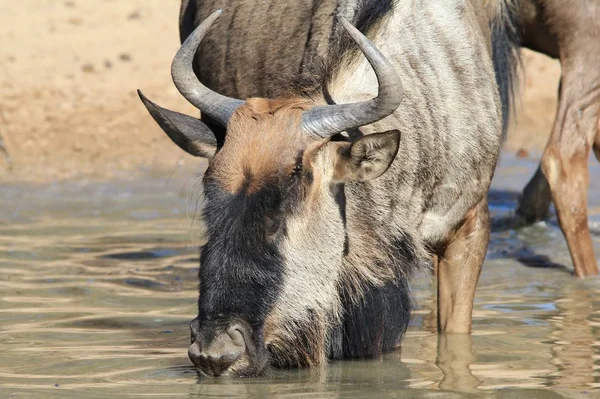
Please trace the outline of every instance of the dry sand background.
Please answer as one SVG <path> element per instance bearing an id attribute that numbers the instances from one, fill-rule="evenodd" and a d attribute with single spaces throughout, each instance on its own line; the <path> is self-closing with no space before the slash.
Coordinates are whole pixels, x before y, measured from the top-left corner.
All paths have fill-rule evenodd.
<path id="1" fill-rule="evenodd" d="M 179 150 L 153 122 L 138 99 L 135 90 L 141 87 L 147 95 L 163 105 L 184 112 L 196 112 L 178 94 L 171 82 L 169 71 L 170 60 L 179 46 L 177 23 L 179 0 L 53 0 L 0 0 L 0 146 L 5 147 L 11 159 L 0 156 L 0 181 L 22 181 L 39 182 L 75 178 L 131 177 L 142 171 L 168 172 L 183 164 L 194 167 L 200 162 Z M 556 104 L 556 92 L 560 70 L 557 62 L 532 53 L 524 53 L 525 79 L 520 88 L 520 101 L 516 128 L 512 128 L 506 146 L 511 151 L 525 148 L 534 156 L 539 155 L 550 131 Z"/>

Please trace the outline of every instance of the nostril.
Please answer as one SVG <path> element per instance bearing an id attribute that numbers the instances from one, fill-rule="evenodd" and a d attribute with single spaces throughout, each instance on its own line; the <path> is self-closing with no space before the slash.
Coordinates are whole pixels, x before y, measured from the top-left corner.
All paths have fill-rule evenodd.
<path id="1" fill-rule="evenodd" d="M 246 351 L 245 341 L 240 326 L 236 325 L 232 325 L 225 331 L 217 335 L 205 346 L 200 347 L 198 340 L 190 346 L 188 350 L 188 354 L 190 359 L 194 364 L 198 368 L 206 374 L 210 376 L 217 376 L 221 375 L 243 356 Z"/>
<path id="2" fill-rule="evenodd" d="M 200 367 L 200 363 L 202 356 L 201 350 L 197 342 L 193 342 L 188 349 L 188 356 L 189 358 L 196 367 Z"/>
<path id="3" fill-rule="evenodd" d="M 201 353 L 198 358 L 197 366 L 207 375 L 216 377 L 221 375 L 230 368 L 230 366 L 238 360 L 243 352 L 230 352 L 220 355 Z"/>
<path id="4" fill-rule="evenodd" d="M 236 346 L 244 348 L 246 347 L 244 336 L 242 332 L 242 326 L 238 324 L 237 324 L 230 326 L 227 331 L 227 333 L 231 339 L 233 344 Z"/>

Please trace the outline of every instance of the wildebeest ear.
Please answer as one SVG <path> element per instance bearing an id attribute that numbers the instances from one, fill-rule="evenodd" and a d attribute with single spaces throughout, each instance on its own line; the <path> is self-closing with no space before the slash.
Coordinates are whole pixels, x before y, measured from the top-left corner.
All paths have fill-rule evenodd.
<path id="1" fill-rule="evenodd" d="M 343 148 L 338 155 L 336 162 L 334 174 L 334 180 L 338 182 L 343 182 L 356 180 L 363 181 L 373 179 L 379 177 L 388 169 L 395 158 L 399 148 L 400 138 L 400 132 L 397 130 L 391 130 L 386 132 L 370 134 L 360 138 L 351 144 Z"/>
<path id="2" fill-rule="evenodd" d="M 153 118 L 172 141 L 185 151 L 192 155 L 207 158 L 211 158 L 215 155 L 217 148 L 217 141 L 214 134 L 209 127 L 200 120 L 196 118 L 163 108 L 151 101 L 138 89 L 138 94 L 141 100 Z"/>

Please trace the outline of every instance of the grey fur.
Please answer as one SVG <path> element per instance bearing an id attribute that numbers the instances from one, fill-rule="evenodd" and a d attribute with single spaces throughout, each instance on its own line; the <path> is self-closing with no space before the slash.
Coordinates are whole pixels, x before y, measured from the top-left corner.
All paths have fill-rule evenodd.
<path id="1" fill-rule="evenodd" d="M 302 128 L 308 133 L 323 137 L 330 137 L 343 131 L 357 128 L 380 120 L 392 114 L 400 105 L 403 95 L 402 83 L 395 69 L 371 42 L 344 18 L 340 16 L 340 23 L 360 48 L 372 67 L 377 77 L 378 93 L 376 98 L 363 102 L 348 104 L 317 106 L 304 113 L 302 117 Z"/>
<path id="2" fill-rule="evenodd" d="M 400 234 L 412 236 L 418 253 L 425 257 L 428 247 L 436 245 L 461 221 L 467 211 L 486 194 L 497 158 L 502 128 L 502 113 L 491 58 L 491 31 L 477 19 L 475 7 L 484 8 L 479 1 L 455 0 L 418 1 L 400 0 L 394 2 L 394 11 L 370 27 L 367 35 L 396 67 L 403 82 L 405 91 L 403 103 L 393 116 L 361 129 L 362 134 L 399 128 L 402 133 L 402 142 L 397 158 L 388 172 L 374 182 L 349 184 L 347 188 L 349 231 L 373 229 L 373 235 L 359 234 L 376 247 Z M 197 57 L 199 77 L 210 87 L 226 95 L 241 98 L 252 96 L 268 97 L 279 90 L 281 82 L 276 76 L 297 74 L 306 71 L 327 80 L 329 102 L 342 103 L 368 99 L 377 95 L 377 83 L 369 65 L 357 50 L 340 55 L 335 46 L 340 39 L 340 27 L 330 13 L 342 15 L 357 25 L 356 17 L 363 1 L 302 0 L 297 2 L 229 2 L 222 0 L 209 0 L 197 3 L 195 23 L 202 20 L 218 7 L 226 10 L 202 43 Z M 361 217 L 365 202 L 376 207 L 370 222 Z M 318 58 L 324 59 L 325 68 L 319 66 Z"/>
<path id="3" fill-rule="evenodd" d="M 282 90 L 279 75 L 302 76 L 309 89 L 291 83 L 289 97 L 305 97 L 309 107 L 365 101 L 378 96 L 377 79 L 369 63 L 352 43 L 343 40 L 334 15 L 343 16 L 360 28 L 393 65 L 404 85 L 404 97 L 401 105 L 392 115 L 349 134 L 364 135 L 398 129 L 401 135 L 398 153 L 388 170 L 379 177 L 366 181 L 347 181 L 343 187 L 345 202 L 342 213 L 338 201 L 331 188 L 340 143 L 326 141 L 310 161 L 316 178 L 311 189 L 316 193 L 309 209 L 296 210 L 287 221 L 287 235 L 280 245 L 285 261 L 285 281 L 266 323 L 271 328 L 265 342 L 273 347 L 289 348 L 298 335 L 309 329 L 315 355 L 310 364 L 319 364 L 325 354 L 324 339 L 340 319 L 340 287 L 358 302 L 369 287 L 379 286 L 400 276 L 404 279 L 430 261 L 431 250 L 444 244 L 465 219 L 467 213 L 485 198 L 497 160 L 502 133 L 502 109 L 492 61 L 491 33 L 485 7 L 477 0 L 352 0 L 336 2 L 332 0 L 264 1 L 186 0 L 182 6 L 182 36 L 191 31 L 190 20 L 197 24 L 218 8 L 226 10 L 202 43 L 196 60 L 198 77 L 210 88 L 231 97 L 270 97 Z M 303 144 L 301 151 L 321 143 L 315 138 L 299 137 L 291 123 L 289 132 L 282 129 L 281 134 L 290 137 L 289 147 Z M 222 152 L 235 159 L 236 154 L 233 140 L 225 142 Z M 256 159 L 270 159 L 266 142 L 264 147 L 256 146 Z M 228 164 L 217 154 L 214 161 L 224 170 Z M 383 13 L 371 19 L 366 6 Z M 188 14 L 196 2 L 194 18 Z"/>

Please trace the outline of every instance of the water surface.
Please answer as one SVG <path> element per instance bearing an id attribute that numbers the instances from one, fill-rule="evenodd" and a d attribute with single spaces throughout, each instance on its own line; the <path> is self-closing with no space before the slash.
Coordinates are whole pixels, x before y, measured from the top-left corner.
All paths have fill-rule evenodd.
<path id="1" fill-rule="evenodd" d="M 40 187 L 0 186 L 0 397 L 34 398 L 128 397 L 359 398 L 476 397 L 521 398 L 600 397 L 600 279 L 579 280 L 573 277 L 568 252 L 555 220 L 518 230 L 496 228 L 476 295 L 473 336 L 438 336 L 435 331 L 433 282 L 423 275 L 411 285 L 418 305 L 401 349 L 376 360 L 335 362 L 319 373 L 306 370 L 278 371 L 263 379 L 199 379 L 188 361 L 189 321 L 196 315 L 197 247 L 202 241 L 202 227 L 191 222 L 189 192 L 195 185 L 178 174 L 173 178 L 152 176 L 137 181 L 101 183 L 63 183 Z M 490 198 L 495 221 L 513 212 L 518 192 L 535 168 L 535 162 L 504 156 Z M 600 255 L 600 167 L 593 165 L 590 219 L 596 251 Z"/>

